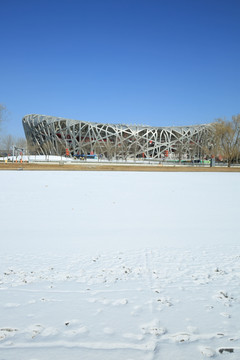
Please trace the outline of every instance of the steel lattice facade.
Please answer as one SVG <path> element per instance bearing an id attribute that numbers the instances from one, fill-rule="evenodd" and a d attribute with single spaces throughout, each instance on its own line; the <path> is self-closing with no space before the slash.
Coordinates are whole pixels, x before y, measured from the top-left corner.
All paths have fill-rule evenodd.
<path id="1" fill-rule="evenodd" d="M 211 140 L 212 124 L 175 127 L 158 127 L 131 125 L 95 123 L 42 115 L 32 114 L 26 115 L 23 119 L 23 125 L 29 148 L 32 153 L 50 155 L 64 155 L 67 148 L 71 156 L 78 154 L 100 154 L 109 159 L 129 159 L 145 157 L 147 158 L 160 159 L 167 156 L 171 158 L 202 158 L 204 149 L 209 145 Z"/>

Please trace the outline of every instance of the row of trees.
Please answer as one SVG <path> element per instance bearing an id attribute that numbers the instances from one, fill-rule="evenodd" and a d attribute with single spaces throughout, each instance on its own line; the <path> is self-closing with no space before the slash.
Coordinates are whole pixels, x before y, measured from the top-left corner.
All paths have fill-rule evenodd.
<path id="1" fill-rule="evenodd" d="M 25 138 L 19 137 L 14 137 L 14 136 L 10 134 L 5 134 L 4 136 L 1 132 L 0 141 L 0 150 L 3 150 L 9 154 L 13 153 L 12 152 L 13 145 L 20 148 L 24 148 L 24 150 L 27 146 L 27 143 Z M 0 130 L 2 129 L 2 125 L 3 121 L 5 121 L 7 117 L 7 111 L 6 107 L 2 104 L 0 104 Z"/>
<path id="2" fill-rule="evenodd" d="M 10 134 L 9 134 L 2 136 L 0 140 L 0 148 L 9 154 L 13 153 L 12 152 L 13 145 L 19 148 L 27 149 L 26 148 L 27 146 L 26 139 L 21 137 L 15 137 Z"/>
<path id="3" fill-rule="evenodd" d="M 240 157 L 240 114 L 232 117 L 232 121 L 227 121 L 222 119 L 218 119 L 218 121 L 213 124 L 213 139 L 212 152 L 214 156 L 222 157 L 222 159 L 228 162 L 228 166 L 230 167 L 232 163 L 237 162 L 238 164 Z"/>

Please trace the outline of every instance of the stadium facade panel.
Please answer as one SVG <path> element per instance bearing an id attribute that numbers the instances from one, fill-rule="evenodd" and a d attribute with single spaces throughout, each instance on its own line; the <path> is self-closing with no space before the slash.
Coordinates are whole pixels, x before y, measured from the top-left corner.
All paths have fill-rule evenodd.
<path id="1" fill-rule="evenodd" d="M 208 145 L 211 138 L 212 128 L 211 124 L 187 126 L 167 127 L 155 127 L 138 125 L 109 124 L 88 122 L 35 114 L 25 115 L 22 121 L 29 149 L 33 153 L 41 155 L 65 155 L 67 150 L 70 156 L 74 156 L 92 154 L 100 155 L 106 158 L 111 159 L 151 158 L 155 159 L 170 158 L 184 158 L 188 159 L 199 158 L 203 156 L 204 150 Z"/>

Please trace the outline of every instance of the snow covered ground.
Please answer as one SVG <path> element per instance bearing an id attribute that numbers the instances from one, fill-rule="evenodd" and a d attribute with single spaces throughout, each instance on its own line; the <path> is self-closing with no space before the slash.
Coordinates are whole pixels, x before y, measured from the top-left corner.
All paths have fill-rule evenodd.
<path id="1" fill-rule="evenodd" d="M 137 360 L 174 359 L 195 360 L 211 357 L 218 359 L 240 359 L 240 238 L 239 215 L 240 193 L 238 173 L 211 173 L 49 172 L 1 171 L 0 176 L 0 215 L 1 223 L 0 246 L 0 360 L 44 360 L 56 358 L 60 360 L 93 359 L 111 359 Z"/>

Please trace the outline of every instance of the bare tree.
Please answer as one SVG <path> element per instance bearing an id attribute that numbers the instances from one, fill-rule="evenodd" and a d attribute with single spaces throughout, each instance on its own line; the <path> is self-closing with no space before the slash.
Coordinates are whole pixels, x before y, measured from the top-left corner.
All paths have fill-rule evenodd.
<path id="1" fill-rule="evenodd" d="M 10 135 L 7 135 L 2 138 L 1 145 L 3 148 L 3 150 L 6 150 L 9 155 L 12 151 L 13 144 L 14 146 L 15 144 L 15 140 L 13 136 L 9 134 Z"/>
<path id="2" fill-rule="evenodd" d="M 26 149 L 27 147 L 27 143 L 26 139 L 22 137 L 19 137 L 15 139 L 15 145 L 20 148 Z"/>
<path id="3" fill-rule="evenodd" d="M 184 153 L 183 145 L 179 140 L 176 145 L 176 149 L 175 153 L 177 158 L 180 164 Z"/>
<path id="4" fill-rule="evenodd" d="M 38 144 L 31 142 L 33 143 L 28 143 L 28 146 L 27 151 L 28 155 L 38 155 L 39 153 L 40 146 Z"/>
<path id="5" fill-rule="evenodd" d="M 103 142 L 98 141 L 94 144 L 93 149 L 94 153 L 98 155 L 98 159 L 100 159 L 102 157 L 106 150 L 105 143 Z"/>
<path id="6" fill-rule="evenodd" d="M 3 136 L 2 135 L 1 146 L 1 147 L 9 153 L 11 153 L 14 146 L 18 148 L 26 149 L 27 145 L 26 139 L 21 137 L 17 138 L 16 138 L 10 134 L 8 134 Z"/>
<path id="7" fill-rule="evenodd" d="M 113 143 L 108 139 L 107 140 L 105 143 L 106 155 L 106 156 L 109 161 L 111 161 L 115 154 L 115 147 Z"/>
<path id="8" fill-rule="evenodd" d="M 236 160 L 239 156 L 240 150 L 240 114 L 232 117 L 232 121 L 227 121 L 220 119 L 214 124 L 214 147 L 213 149 L 214 155 L 221 155 L 228 163 L 229 168 L 235 159 Z"/>

